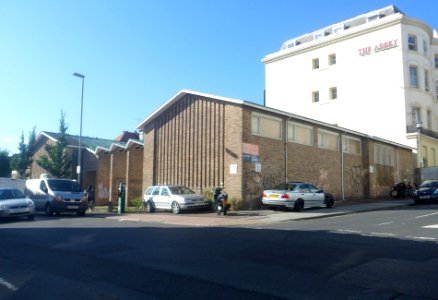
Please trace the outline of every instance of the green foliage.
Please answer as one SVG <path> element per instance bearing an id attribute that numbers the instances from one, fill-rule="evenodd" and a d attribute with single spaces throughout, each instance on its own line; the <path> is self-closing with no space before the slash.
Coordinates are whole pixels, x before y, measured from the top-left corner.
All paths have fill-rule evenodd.
<path id="1" fill-rule="evenodd" d="M 29 132 L 28 144 L 25 144 L 24 139 L 24 134 L 21 135 L 18 150 L 19 148 L 19 153 L 13 155 L 10 161 L 11 167 L 13 170 L 17 170 L 21 177 L 25 178 L 31 175 L 27 170 L 30 170 L 33 160 L 33 153 L 35 149 L 36 133 L 36 129 L 34 126 L 33 131 Z"/>
<path id="2" fill-rule="evenodd" d="M 37 160 L 37 164 L 48 172 L 50 176 L 57 178 L 71 178 L 71 167 L 72 163 L 71 158 L 66 151 L 68 143 L 66 132 L 68 128 L 65 122 L 65 114 L 61 111 L 60 125 L 57 143 L 52 145 L 48 144 L 45 145 L 45 149 L 47 154 L 42 156 Z"/>
<path id="3" fill-rule="evenodd" d="M 140 197 L 136 197 L 138 198 L 131 199 L 130 202 L 135 208 L 140 208 L 142 204 L 142 198 Z"/>
<path id="4" fill-rule="evenodd" d="M 11 170 L 9 160 L 9 152 L 6 150 L 1 150 L 0 148 L 0 177 L 10 177 L 11 173 Z"/>

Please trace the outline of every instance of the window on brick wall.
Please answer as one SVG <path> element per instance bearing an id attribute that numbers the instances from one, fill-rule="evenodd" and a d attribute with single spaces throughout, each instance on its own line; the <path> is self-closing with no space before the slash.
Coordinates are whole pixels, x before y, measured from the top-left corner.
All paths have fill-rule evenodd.
<path id="1" fill-rule="evenodd" d="M 318 147 L 321 148 L 332 150 L 339 150 L 339 134 L 334 132 L 318 129 Z"/>
<path id="2" fill-rule="evenodd" d="M 282 121 L 280 118 L 276 118 L 271 116 L 257 113 L 252 113 L 252 125 L 251 130 L 252 134 L 271 138 L 276 139 L 282 139 Z"/>
<path id="3" fill-rule="evenodd" d="M 314 143 L 314 131 L 313 127 L 298 123 L 289 121 L 288 124 L 288 131 L 287 133 L 289 142 L 297 143 L 307 145 L 313 145 Z"/>
<path id="4" fill-rule="evenodd" d="M 387 166 L 395 166 L 395 152 L 394 148 L 385 145 L 379 144 L 375 144 L 374 147 L 374 163 L 377 164 Z"/>
<path id="5" fill-rule="evenodd" d="M 361 155 L 361 141 L 360 139 L 347 136 L 343 136 L 342 142 L 343 146 L 343 152 L 352 154 L 357 155 Z"/>

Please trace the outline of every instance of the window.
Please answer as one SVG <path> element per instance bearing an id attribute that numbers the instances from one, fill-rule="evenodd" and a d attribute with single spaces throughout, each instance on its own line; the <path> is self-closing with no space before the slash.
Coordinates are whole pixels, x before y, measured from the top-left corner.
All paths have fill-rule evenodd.
<path id="1" fill-rule="evenodd" d="M 430 155 L 431 153 L 430 158 L 431 166 L 436 166 L 436 152 L 435 148 L 431 148 L 430 151 Z"/>
<path id="2" fill-rule="evenodd" d="M 336 63 L 336 54 L 330 54 L 328 60 L 329 65 L 335 65 Z"/>
<path id="3" fill-rule="evenodd" d="M 432 114 L 431 110 L 427 110 L 427 127 L 428 129 L 432 129 Z"/>
<path id="4" fill-rule="evenodd" d="M 377 164 L 387 166 L 395 166 L 395 152 L 393 148 L 391 147 L 379 144 L 375 144 L 374 149 L 374 163 Z"/>
<path id="5" fill-rule="evenodd" d="M 347 136 L 343 136 L 342 142 L 343 148 L 343 152 L 357 155 L 361 155 L 361 140 L 359 139 Z"/>
<path id="6" fill-rule="evenodd" d="M 252 113 L 252 126 L 251 130 L 252 134 L 258 135 L 271 138 L 278 139 L 282 139 L 282 119 L 276 118 L 269 116 L 256 113 Z"/>
<path id="7" fill-rule="evenodd" d="M 434 67 L 437 68 L 438 68 L 438 54 L 435 54 L 434 59 Z"/>
<path id="8" fill-rule="evenodd" d="M 414 35 L 408 35 L 408 49 L 413 51 L 417 51 L 417 37 Z"/>
<path id="9" fill-rule="evenodd" d="M 415 125 L 419 123 L 421 123 L 421 119 L 420 108 L 418 107 L 412 107 L 412 121 L 413 125 Z"/>
<path id="10" fill-rule="evenodd" d="M 425 56 L 428 56 L 428 44 L 426 40 L 423 40 L 423 52 Z"/>
<path id="11" fill-rule="evenodd" d="M 367 22 L 375 21 L 376 20 L 380 19 L 380 15 L 378 14 L 374 15 L 372 15 L 367 17 Z"/>
<path id="12" fill-rule="evenodd" d="M 429 74 L 428 70 L 425 70 L 424 73 L 424 77 L 425 91 L 429 91 L 430 90 L 429 79 Z"/>
<path id="13" fill-rule="evenodd" d="M 330 88 L 330 99 L 332 100 L 337 99 L 337 87 L 334 87 Z"/>
<path id="14" fill-rule="evenodd" d="M 315 102 L 313 103 L 319 102 L 319 91 L 315 91 L 313 92 L 312 93 L 312 102 Z"/>
<path id="15" fill-rule="evenodd" d="M 436 81 L 435 84 L 435 92 L 436 100 L 438 100 L 438 81 Z"/>
<path id="16" fill-rule="evenodd" d="M 344 31 L 345 27 L 345 25 L 343 24 L 335 27 L 333 27 L 333 33 L 339 33 L 343 31 Z"/>
<path id="17" fill-rule="evenodd" d="M 288 122 L 288 141 L 290 142 L 302 144 L 307 145 L 313 145 L 314 143 L 314 132 L 313 127 L 293 122 Z"/>
<path id="18" fill-rule="evenodd" d="M 312 68 L 315 69 L 319 69 L 319 60 L 320 59 L 316 58 L 312 60 Z"/>
<path id="19" fill-rule="evenodd" d="M 418 88 L 418 68 L 415 66 L 411 66 L 409 67 L 410 77 L 410 86 L 413 87 Z"/>
<path id="20" fill-rule="evenodd" d="M 339 135 L 336 133 L 324 130 L 319 129 L 318 132 L 318 147 L 321 148 L 332 150 L 339 150 Z"/>
<path id="21" fill-rule="evenodd" d="M 315 34 L 314 35 L 314 40 L 317 40 L 325 36 L 325 33 L 323 32 L 319 32 Z"/>

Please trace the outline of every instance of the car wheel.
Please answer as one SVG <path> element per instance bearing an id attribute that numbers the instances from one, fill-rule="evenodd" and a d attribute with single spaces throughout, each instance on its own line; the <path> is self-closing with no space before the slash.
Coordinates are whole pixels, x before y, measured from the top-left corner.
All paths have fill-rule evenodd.
<path id="1" fill-rule="evenodd" d="M 304 209 L 304 201 L 302 199 L 298 199 L 298 201 L 297 199 L 294 205 L 294 210 L 300 212 Z"/>
<path id="2" fill-rule="evenodd" d="M 146 210 L 148 213 L 152 213 L 154 212 L 154 208 L 152 203 L 149 201 L 146 203 Z"/>
<path id="3" fill-rule="evenodd" d="M 179 214 L 180 212 L 180 204 L 179 206 L 178 202 L 174 201 L 173 203 L 172 201 L 171 209 L 174 214 Z"/>
<path id="4" fill-rule="evenodd" d="M 34 220 L 34 215 L 28 215 L 27 218 L 29 220 Z"/>
<path id="5" fill-rule="evenodd" d="M 331 197 L 327 199 L 326 202 L 326 207 L 328 208 L 332 208 L 334 205 L 334 199 Z"/>
<path id="6" fill-rule="evenodd" d="M 52 216 L 54 212 L 50 204 L 46 204 L 45 209 L 45 214 L 48 216 Z"/>

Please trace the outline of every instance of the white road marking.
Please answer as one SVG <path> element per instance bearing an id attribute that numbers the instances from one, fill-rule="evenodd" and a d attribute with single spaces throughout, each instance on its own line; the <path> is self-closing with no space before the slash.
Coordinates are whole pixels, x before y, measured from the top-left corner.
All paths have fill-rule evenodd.
<path id="1" fill-rule="evenodd" d="M 337 230 L 337 232 L 342 233 L 346 233 L 350 234 L 348 233 L 361 234 L 362 232 L 363 231 L 354 230 L 350 230 L 346 229 L 348 230 L 344 230 L 340 229 L 342 230 Z"/>
<path id="2" fill-rule="evenodd" d="M 390 222 L 379 223 L 381 224 L 376 224 L 376 226 L 380 226 L 392 224 L 394 222 L 392 221 L 388 221 Z"/>
<path id="3" fill-rule="evenodd" d="M 392 237 L 396 235 L 395 234 L 389 233 L 372 232 L 371 232 L 370 235 L 375 236 L 383 236 L 387 237 L 388 236 Z"/>
<path id="4" fill-rule="evenodd" d="M 438 224 L 434 224 L 436 225 L 431 225 L 423 226 L 423 228 L 438 228 Z"/>
<path id="5" fill-rule="evenodd" d="M 427 237 L 411 236 L 406 236 L 406 238 L 416 239 L 421 240 L 436 240 L 436 238 L 431 237 Z"/>
<path id="6" fill-rule="evenodd" d="M 434 215 L 438 214 L 438 212 L 433 213 L 419 216 L 415 217 L 417 218 L 415 219 L 422 218 Z"/>
<path id="7" fill-rule="evenodd" d="M 2 278 L 0 276 L 0 285 L 3 285 L 13 291 L 17 291 L 19 289 L 16 287 L 12 284 L 8 282 Z"/>

